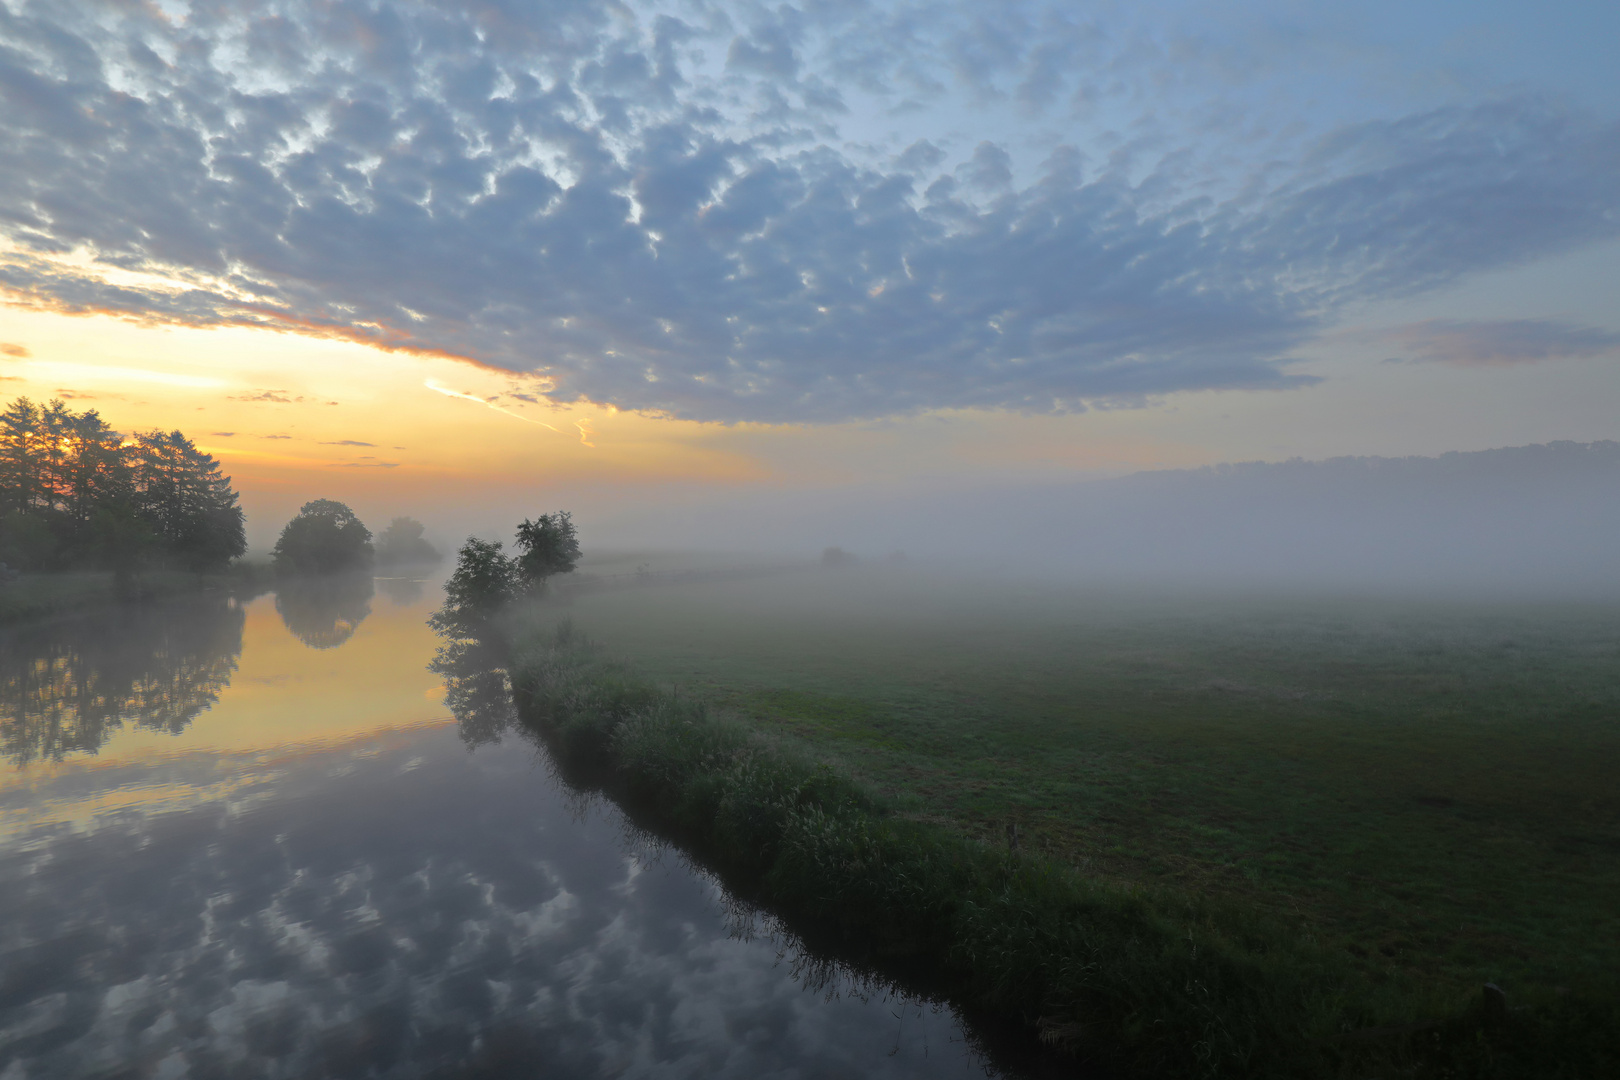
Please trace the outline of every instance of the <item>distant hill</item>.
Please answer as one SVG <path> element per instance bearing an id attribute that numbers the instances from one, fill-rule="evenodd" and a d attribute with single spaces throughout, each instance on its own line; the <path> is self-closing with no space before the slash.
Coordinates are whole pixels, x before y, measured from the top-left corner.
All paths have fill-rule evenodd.
<path id="1" fill-rule="evenodd" d="M 1087 573 L 1109 575 L 1401 583 L 1514 588 L 1620 589 L 1620 441 L 1564 442 L 1426 457 L 1344 457 L 1315 462 L 1246 463 L 1139 473 L 1114 480 L 1074 486 L 1049 504 L 1040 524 L 1025 535 L 1030 555 Z"/>

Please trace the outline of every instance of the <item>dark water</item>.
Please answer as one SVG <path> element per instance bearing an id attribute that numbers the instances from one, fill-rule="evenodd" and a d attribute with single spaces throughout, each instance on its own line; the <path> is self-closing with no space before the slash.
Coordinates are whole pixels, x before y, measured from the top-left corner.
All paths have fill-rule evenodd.
<path id="1" fill-rule="evenodd" d="M 714 881 L 636 835 L 610 805 L 580 802 L 551 779 L 542 752 L 511 732 L 497 740 L 499 704 L 460 686 L 468 727 L 450 717 L 440 679 L 426 668 L 436 642 L 422 624 L 438 589 L 397 580 L 234 603 L 214 597 L 0 630 L 0 1077 L 576 1077 L 885 1077 L 985 1075 L 950 1012 L 869 991 L 770 933 L 771 925 L 734 908 Z"/>

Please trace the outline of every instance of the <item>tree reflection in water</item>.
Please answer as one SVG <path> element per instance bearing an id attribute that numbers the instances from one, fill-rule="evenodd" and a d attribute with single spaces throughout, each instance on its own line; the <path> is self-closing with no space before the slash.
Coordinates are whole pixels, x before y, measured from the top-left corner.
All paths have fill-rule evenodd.
<path id="1" fill-rule="evenodd" d="M 72 753 L 95 753 L 124 724 L 178 734 L 215 702 L 236 669 L 243 642 L 244 612 L 234 599 L 203 597 L 163 605 L 110 608 L 85 616 L 0 630 L 0 753 L 16 765 L 59 760 Z"/>
<path id="2" fill-rule="evenodd" d="M 331 649 L 342 645 L 352 637 L 359 624 L 372 613 L 370 603 L 376 589 L 370 574 L 337 574 L 323 576 L 280 579 L 276 587 L 275 606 L 288 630 L 307 646 L 316 649 Z"/>
<path id="3" fill-rule="evenodd" d="M 419 578 L 397 576 L 375 577 L 376 584 L 392 603 L 401 606 L 408 606 L 419 601 L 424 593 L 424 581 Z"/>
<path id="4" fill-rule="evenodd" d="M 460 736 L 469 748 L 499 741 L 503 733 L 513 726 L 516 718 L 502 650 L 497 646 L 476 641 L 459 640 L 446 643 L 439 648 L 428 669 L 444 679 L 446 703 L 457 720 Z"/>

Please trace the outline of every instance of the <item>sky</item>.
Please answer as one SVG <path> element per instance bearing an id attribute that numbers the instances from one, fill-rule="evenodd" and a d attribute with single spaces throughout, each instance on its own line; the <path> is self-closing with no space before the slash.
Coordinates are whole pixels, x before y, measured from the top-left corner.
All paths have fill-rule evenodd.
<path id="1" fill-rule="evenodd" d="M 178 428 L 219 457 L 236 481 L 259 547 L 306 498 L 344 498 L 375 523 L 414 512 L 447 538 L 569 505 L 605 539 L 654 543 L 673 508 L 976 490 L 1230 461 L 1421 454 L 1620 436 L 1620 88 L 1609 53 L 1620 19 L 1613 3 L 1067 3 L 351 2 L 0 2 L 0 396 L 60 397 L 125 429 Z"/>

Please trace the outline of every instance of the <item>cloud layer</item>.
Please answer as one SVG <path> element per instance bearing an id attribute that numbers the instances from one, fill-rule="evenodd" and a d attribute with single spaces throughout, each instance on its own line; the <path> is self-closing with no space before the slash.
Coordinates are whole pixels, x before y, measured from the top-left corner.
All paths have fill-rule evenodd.
<path id="1" fill-rule="evenodd" d="M 0 226 L 0 285 L 36 302 L 197 322 L 256 322 L 455 354 L 548 377 L 552 394 L 715 420 L 828 421 L 958 406 L 1060 411 L 1179 390 L 1299 386 L 1282 364 L 1351 302 L 1398 296 L 1620 233 L 1620 127 L 1526 96 L 1438 107 L 1401 117 L 1285 123 L 1266 61 L 1198 39 L 1170 40 L 1053 5 L 1011 5 L 990 21 L 976 5 L 646 5 L 308 2 L 135 7 L 8 1 L 0 4 Z"/>

